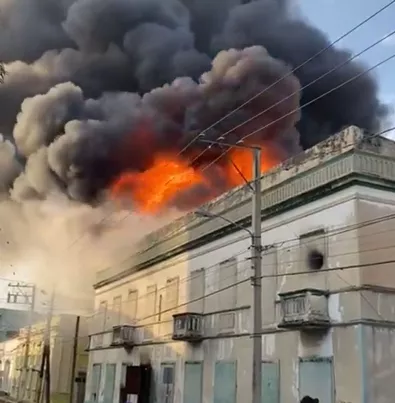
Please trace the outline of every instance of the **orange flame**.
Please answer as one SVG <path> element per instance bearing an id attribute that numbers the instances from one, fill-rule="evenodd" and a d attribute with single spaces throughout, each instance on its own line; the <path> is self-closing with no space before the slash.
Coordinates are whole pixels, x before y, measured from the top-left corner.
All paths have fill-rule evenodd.
<path id="1" fill-rule="evenodd" d="M 170 156 L 158 155 L 154 160 L 152 166 L 142 173 L 123 173 L 112 186 L 112 192 L 115 196 L 129 193 L 141 212 L 146 213 L 154 213 L 160 210 L 162 206 L 166 206 L 173 198 L 177 193 L 183 190 L 205 182 L 203 175 L 188 165 L 188 163 Z"/>
<path id="2" fill-rule="evenodd" d="M 191 192 L 190 199 L 187 204 L 189 208 L 197 206 L 244 182 L 244 178 L 252 180 L 252 165 L 253 157 L 250 149 L 233 149 L 228 156 L 219 161 L 213 170 L 203 171 L 206 164 L 196 167 L 191 166 L 189 161 L 176 155 L 166 154 L 159 154 L 155 156 L 150 167 L 142 172 L 123 172 L 112 185 L 110 190 L 113 197 L 117 199 L 125 197 L 130 198 L 141 213 L 150 214 L 156 214 L 171 206 L 174 201 L 182 195 L 201 185 L 205 192 Z M 262 172 L 266 172 L 281 160 L 271 149 L 262 148 Z M 219 188 L 214 184 L 218 178 L 223 182 L 223 186 Z M 217 178 L 210 177 L 215 171 Z"/>
<path id="3" fill-rule="evenodd" d="M 232 150 L 229 154 L 230 156 L 227 171 L 228 178 L 230 183 L 230 187 L 234 187 L 240 185 L 244 182 L 245 177 L 248 181 L 252 180 L 252 173 L 253 155 L 251 150 L 238 148 Z M 267 148 L 261 146 L 261 171 L 262 173 L 266 172 L 279 163 L 280 159 L 274 152 Z"/>

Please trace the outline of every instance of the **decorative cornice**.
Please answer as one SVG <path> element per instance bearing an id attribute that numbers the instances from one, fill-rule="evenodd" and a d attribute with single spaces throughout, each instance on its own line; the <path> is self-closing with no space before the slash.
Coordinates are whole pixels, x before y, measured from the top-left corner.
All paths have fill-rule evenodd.
<path id="1" fill-rule="evenodd" d="M 309 194 L 317 198 L 349 185 L 358 178 L 365 183 L 376 184 L 392 188 L 395 181 L 395 142 L 382 138 L 367 139 L 359 128 L 352 127 L 332 137 L 283 164 L 262 177 L 262 197 L 262 217 L 279 213 L 310 201 Z M 206 243 L 229 232 L 234 232 L 235 228 L 219 219 L 204 219 L 190 213 L 180 219 L 145 238 L 140 245 L 140 251 L 121 267 L 112 267 L 98 273 L 95 288 L 99 288 L 134 272 Z M 248 224 L 251 213 L 251 194 L 248 186 L 230 191 L 202 208 L 239 223 Z"/>

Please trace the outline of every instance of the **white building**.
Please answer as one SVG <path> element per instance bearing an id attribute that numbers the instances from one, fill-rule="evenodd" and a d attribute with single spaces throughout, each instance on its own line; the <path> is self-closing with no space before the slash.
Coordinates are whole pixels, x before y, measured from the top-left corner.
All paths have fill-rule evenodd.
<path id="1" fill-rule="evenodd" d="M 30 333 L 30 340 L 28 336 L 28 327 L 21 328 L 18 335 L 14 338 L 0 342 L 0 372 L 1 390 L 8 393 L 13 398 L 35 403 L 40 385 L 39 374 L 42 360 L 43 348 L 47 322 L 42 320 L 33 324 Z M 53 403 L 64 403 L 69 401 L 74 338 L 76 319 L 76 315 L 63 314 L 52 317 L 50 331 L 51 399 Z M 88 340 L 87 333 L 87 321 L 81 317 L 80 325 L 79 342 L 76 365 L 76 376 L 80 375 L 83 381 L 81 384 L 77 383 L 74 391 L 77 403 L 82 402 L 80 389 L 85 390 L 85 381 L 88 358 L 86 350 Z M 28 342 L 28 368 L 24 368 L 25 356 Z M 21 379 L 22 371 L 26 371 Z"/>
<path id="2" fill-rule="evenodd" d="M 383 138 L 363 139 L 360 129 L 349 128 L 262 177 L 262 240 L 266 248 L 262 264 L 262 369 L 262 381 L 265 403 L 296 402 L 306 394 L 319 398 L 321 403 L 348 402 L 393 402 L 395 367 L 395 240 L 395 143 Z M 139 394 L 139 402 L 194 403 L 239 403 L 251 401 L 252 341 L 250 337 L 252 292 L 250 283 L 251 269 L 248 234 L 223 220 L 202 218 L 190 214 L 146 238 L 128 264 L 100 272 L 95 286 L 97 314 L 91 336 L 86 402 L 126 402 L 126 394 Z M 224 196 L 204 207 L 212 212 L 242 225 L 250 225 L 251 194 L 245 186 Z M 186 312 L 198 314 L 186 316 L 173 327 L 173 314 Z M 113 325 L 131 325 L 115 329 Z"/>

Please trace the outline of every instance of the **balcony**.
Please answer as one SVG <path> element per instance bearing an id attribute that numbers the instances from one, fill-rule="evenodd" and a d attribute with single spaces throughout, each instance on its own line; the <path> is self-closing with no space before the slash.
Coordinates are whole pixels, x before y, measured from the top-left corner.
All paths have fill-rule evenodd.
<path id="1" fill-rule="evenodd" d="M 114 326 L 112 332 L 112 340 L 110 345 L 113 347 L 119 347 L 130 348 L 134 346 L 135 332 L 135 328 L 134 326 L 126 325 L 122 325 L 120 326 Z"/>
<path id="2" fill-rule="evenodd" d="M 197 342 L 202 340 L 203 336 L 203 315 L 198 313 L 182 313 L 173 315 L 173 331 L 172 340 L 182 340 L 192 342 Z"/>
<path id="3" fill-rule="evenodd" d="M 295 291 L 279 294 L 281 305 L 281 321 L 278 326 L 280 328 L 293 328 L 303 330 L 318 330 L 327 329 L 330 325 L 330 319 L 328 311 L 328 294 L 326 291 L 317 289 L 303 289 Z"/>

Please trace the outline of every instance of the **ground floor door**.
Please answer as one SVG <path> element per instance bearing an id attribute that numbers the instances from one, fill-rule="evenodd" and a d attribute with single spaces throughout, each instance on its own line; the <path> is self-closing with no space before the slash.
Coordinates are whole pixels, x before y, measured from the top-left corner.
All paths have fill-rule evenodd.
<path id="1" fill-rule="evenodd" d="M 215 364 L 214 387 L 214 403 L 236 403 L 237 379 L 237 370 L 235 362 L 230 362 L 220 361 Z"/>
<path id="2" fill-rule="evenodd" d="M 90 402 L 93 403 L 97 402 L 99 399 L 99 395 L 101 379 L 101 364 L 94 364 L 92 368 L 91 389 L 90 398 Z"/>
<path id="3" fill-rule="evenodd" d="M 305 396 L 309 396 L 313 398 L 318 398 L 320 403 L 334 403 L 334 394 L 333 375 L 332 358 L 315 358 L 313 359 L 301 359 L 299 363 L 299 393 L 300 399 Z"/>
<path id="4" fill-rule="evenodd" d="M 203 384 L 202 381 L 202 377 L 203 367 L 201 362 L 187 362 L 185 364 L 184 387 L 184 399 L 183 403 L 202 403 L 202 388 Z"/>
<path id="5" fill-rule="evenodd" d="M 107 364 L 105 370 L 105 375 L 103 395 L 104 399 L 103 398 L 103 403 L 113 403 L 114 395 L 115 382 L 116 368 L 116 364 Z"/>
<path id="6" fill-rule="evenodd" d="M 262 397 L 261 399 L 262 403 L 280 403 L 280 397 L 279 390 L 280 392 L 279 375 L 279 364 L 275 362 L 262 362 Z"/>

